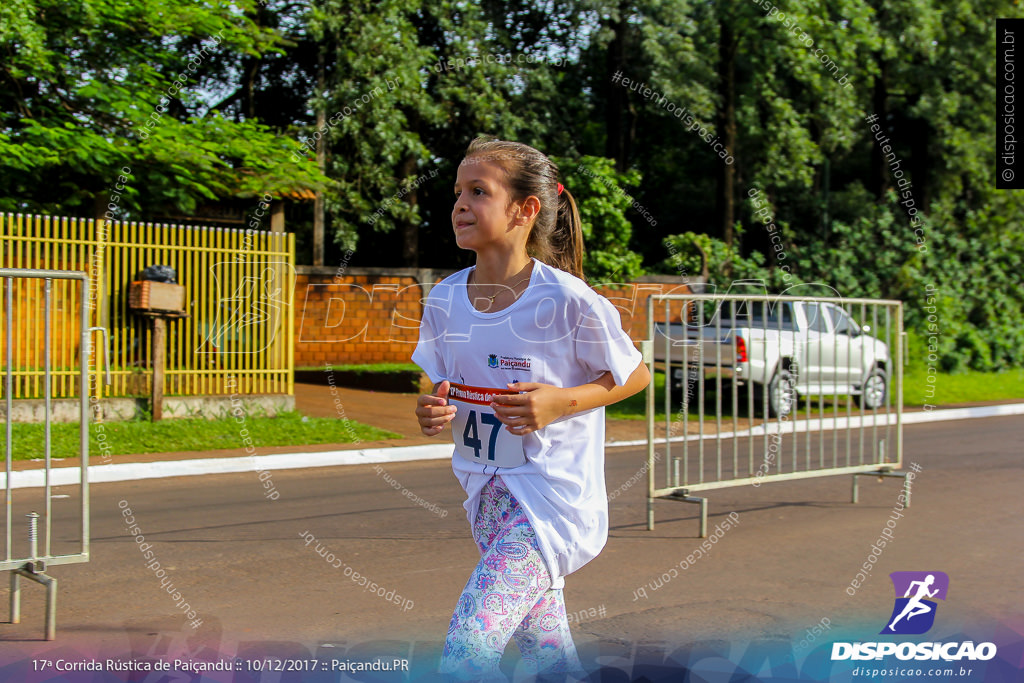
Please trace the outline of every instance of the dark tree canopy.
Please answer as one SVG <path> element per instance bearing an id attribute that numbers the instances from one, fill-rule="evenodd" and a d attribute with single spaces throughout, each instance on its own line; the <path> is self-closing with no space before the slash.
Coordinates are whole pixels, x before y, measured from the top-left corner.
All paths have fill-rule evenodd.
<path id="1" fill-rule="evenodd" d="M 580 204 L 588 243 L 587 272 L 594 281 L 627 280 L 644 272 L 676 274 L 682 261 L 720 283 L 751 276 L 781 287 L 784 264 L 792 278 L 827 283 L 844 295 L 905 299 L 908 328 L 919 330 L 926 320 L 924 287 L 935 285 L 944 332 L 938 351 L 946 368 L 995 369 L 1021 363 L 1024 344 L 1022 193 L 994 190 L 995 90 L 992 52 L 995 18 L 1017 13 L 1009 1 L 870 0 L 718 3 L 677 0 L 521 0 L 479 3 L 394 0 L 236 0 L 231 4 L 169 0 L 11 0 L 0 9 L 0 210 L 94 216 L 119 168 L 132 168 L 123 211 L 125 217 L 187 212 L 204 202 L 310 187 L 322 191 L 328 265 L 352 248 L 352 265 L 456 267 L 470 262 L 454 245 L 450 230 L 451 182 L 468 141 L 483 133 L 533 144 L 556 159 Z M 301 260 L 312 253 L 314 214 L 309 208 L 288 226 L 298 234 Z"/>

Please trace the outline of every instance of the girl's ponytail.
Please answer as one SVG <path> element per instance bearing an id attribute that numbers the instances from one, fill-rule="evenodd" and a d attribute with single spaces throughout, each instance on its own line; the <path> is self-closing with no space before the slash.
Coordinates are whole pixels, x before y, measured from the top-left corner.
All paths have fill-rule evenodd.
<path id="1" fill-rule="evenodd" d="M 567 189 L 557 190 L 560 186 L 558 168 L 546 155 L 525 144 L 482 137 L 474 140 L 467 150 L 466 159 L 497 163 L 505 172 L 509 193 L 514 200 L 522 200 L 532 195 L 539 199 L 541 207 L 528 238 L 527 250 L 530 255 L 547 264 L 583 279 L 583 239 L 581 219 L 574 199 Z"/>
<path id="2" fill-rule="evenodd" d="M 563 189 L 558 198 L 559 202 L 556 223 L 549 239 L 552 262 L 548 264 L 560 269 L 585 280 L 583 272 L 583 262 L 584 248 L 581 219 L 574 199 L 568 189 Z"/>

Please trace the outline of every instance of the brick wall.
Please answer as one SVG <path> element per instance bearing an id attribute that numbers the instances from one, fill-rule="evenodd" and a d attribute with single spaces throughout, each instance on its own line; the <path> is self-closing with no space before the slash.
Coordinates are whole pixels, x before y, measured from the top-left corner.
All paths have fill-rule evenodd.
<path id="1" fill-rule="evenodd" d="M 337 277 L 334 269 L 299 267 L 295 292 L 295 367 L 392 362 L 408 362 L 417 340 L 419 319 L 422 312 L 423 282 L 437 282 L 448 274 L 430 270 L 352 269 Z M 594 288 L 613 303 L 619 311 L 624 328 L 635 342 L 646 338 L 647 327 L 646 314 L 647 298 L 653 294 L 685 293 L 690 290 L 675 277 L 657 277 L 615 286 L 598 285 Z M 678 321 L 682 302 L 672 302 L 669 313 L 671 319 Z M 656 320 L 661 321 L 665 315 L 660 305 L 655 312 Z"/>
<path id="2" fill-rule="evenodd" d="M 316 272 L 303 273 L 299 268 L 296 285 L 295 317 L 296 331 L 294 365 L 300 367 L 333 364 L 363 364 L 387 362 L 408 362 L 417 338 L 423 292 L 416 275 L 347 274 L 340 278 Z"/>
<path id="3" fill-rule="evenodd" d="M 633 340 L 637 342 L 647 338 L 647 300 L 651 295 L 664 294 L 684 294 L 690 292 L 689 286 L 679 282 L 678 277 L 666 282 L 657 281 L 653 278 L 647 278 L 648 281 L 640 281 L 612 287 L 597 285 L 595 290 L 610 301 L 619 311 L 623 327 Z M 683 302 L 670 300 L 668 312 L 670 320 L 679 321 Z M 655 304 L 655 322 L 663 322 L 665 317 L 664 304 Z M 657 278 L 662 281 L 670 278 Z"/>

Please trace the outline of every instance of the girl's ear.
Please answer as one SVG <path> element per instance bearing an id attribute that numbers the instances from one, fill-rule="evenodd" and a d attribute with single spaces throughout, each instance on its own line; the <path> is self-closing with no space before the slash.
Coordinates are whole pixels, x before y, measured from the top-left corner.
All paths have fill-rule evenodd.
<path id="1" fill-rule="evenodd" d="M 530 195 L 522 202 L 517 210 L 516 217 L 517 224 L 527 225 L 531 225 L 538 215 L 540 210 L 540 201 L 536 196 Z"/>

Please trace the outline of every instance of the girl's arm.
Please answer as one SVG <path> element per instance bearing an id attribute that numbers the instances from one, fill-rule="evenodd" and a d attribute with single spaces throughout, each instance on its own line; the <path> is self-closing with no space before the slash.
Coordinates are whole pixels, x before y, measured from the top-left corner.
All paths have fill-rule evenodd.
<path id="1" fill-rule="evenodd" d="M 514 434 L 523 435 L 542 428 L 557 419 L 618 402 L 643 390 L 649 384 L 650 376 L 646 363 L 641 362 L 622 386 L 616 386 L 611 372 L 606 372 L 595 381 L 574 387 L 562 388 L 547 384 L 526 382 L 509 384 L 508 387 L 525 393 L 496 396 L 492 405 L 498 418 Z"/>

